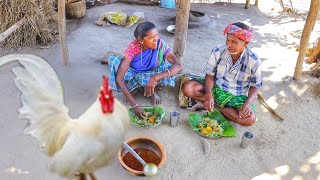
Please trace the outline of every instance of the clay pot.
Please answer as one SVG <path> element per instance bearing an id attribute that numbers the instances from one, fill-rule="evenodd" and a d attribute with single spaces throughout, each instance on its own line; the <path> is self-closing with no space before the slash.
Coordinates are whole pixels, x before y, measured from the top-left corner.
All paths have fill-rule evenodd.
<path id="1" fill-rule="evenodd" d="M 136 136 L 128 138 L 125 142 L 133 149 L 138 148 L 145 148 L 151 150 L 157 154 L 160 158 L 161 160 L 158 166 L 159 170 L 162 167 L 166 159 L 166 152 L 163 145 L 157 140 L 154 138 L 150 136 L 144 135 L 139 135 L 141 136 Z M 125 169 L 131 174 L 137 176 L 144 176 L 144 175 L 143 171 L 139 171 L 132 169 L 126 165 L 123 161 L 123 157 L 128 151 L 121 146 L 118 151 L 118 158 L 120 162 L 124 169 Z"/>

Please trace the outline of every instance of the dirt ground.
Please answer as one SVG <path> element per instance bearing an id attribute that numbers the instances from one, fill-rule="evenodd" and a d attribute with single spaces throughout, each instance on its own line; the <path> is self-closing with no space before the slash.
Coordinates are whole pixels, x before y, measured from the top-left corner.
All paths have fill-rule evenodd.
<path id="1" fill-rule="evenodd" d="M 285 120 L 281 123 L 257 101 L 255 103 L 258 122 L 248 128 L 234 124 L 238 134 L 235 138 L 221 138 L 214 140 L 204 140 L 210 143 L 210 153 L 206 155 L 203 151 L 202 143 L 204 139 L 193 132 L 187 123 L 188 111 L 177 108 L 177 97 L 179 85 L 179 77 L 176 88 L 163 89 L 160 94 L 166 111 L 178 110 L 181 114 L 181 121 L 178 127 L 173 128 L 169 126 L 167 115 L 162 125 L 151 129 L 143 129 L 131 126 L 126 137 L 141 134 L 147 134 L 156 138 L 165 146 L 167 153 L 167 160 L 154 179 L 311 179 L 320 179 L 320 133 L 319 128 L 320 80 L 307 71 L 308 65 L 304 65 L 304 76 L 298 81 L 293 81 L 292 77 L 298 53 L 296 50 L 305 20 L 300 16 L 295 20 L 293 16 L 279 13 L 279 4 L 271 4 L 265 5 L 261 0 L 259 9 L 253 6 L 248 10 L 244 9 L 244 4 L 217 3 L 213 4 L 192 4 L 191 9 L 208 13 L 212 22 L 204 26 L 190 28 L 184 62 L 184 73 L 192 72 L 201 74 L 210 54 L 211 49 L 225 41 L 222 31 L 230 22 L 243 21 L 254 27 L 254 40 L 249 46 L 259 56 L 263 63 L 263 87 L 260 91 L 268 102 Z M 90 106 L 97 96 L 103 74 L 109 75 L 109 68 L 98 61 L 107 51 L 111 51 L 121 53 L 132 39 L 135 26 L 127 29 L 113 25 L 109 27 L 100 27 L 93 24 L 101 14 L 110 10 L 120 9 L 126 12 L 141 11 L 145 13 L 145 20 L 155 22 L 161 37 L 173 48 L 173 35 L 166 32 L 165 27 L 173 23 L 171 19 L 175 16 L 175 11 L 171 9 L 163 9 L 157 6 L 136 6 L 118 3 L 88 9 L 86 16 L 80 20 L 68 20 L 68 31 L 67 39 L 70 57 L 70 65 L 63 66 L 58 42 L 47 49 L 33 48 L 22 48 L 18 53 L 32 53 L 44 57 L 55 69 L 64 87 L 66 104 L 69 108 L 72 117 L 78 117 Z M 40 152 L 37 142 L 32 138 L 23 134 L 27 121 L 18 120 L 17 110 L 20 106 L 19 94 L 13 83 L 14 77 L 10 71 L 13 64 L 0 68 L 0 180 L 55 180 L 60 178 L 56 175 L 51 173 L 46 169 L 50 159 Z M 112 164 L 97 171 L 96 174 L 99 179 L 148 179 L 144 177 L 136 177 L 125 172 L 116 157 Z M 248 130 L 253 131 L 254 139 L 252 143 L 246 150 L 239 147 L 242 134 Z M 318 20 L 311 37 L 311 42 L 319 36 L 320 24 Z M 149 100 L 138 94 L 138 102 L 142 105 L 150 105 Z M 1 50 L 0 56 L 16 51 L 6 52 Z M 116 94 L 117 98 L 121 99 L 123 94 Z"/>

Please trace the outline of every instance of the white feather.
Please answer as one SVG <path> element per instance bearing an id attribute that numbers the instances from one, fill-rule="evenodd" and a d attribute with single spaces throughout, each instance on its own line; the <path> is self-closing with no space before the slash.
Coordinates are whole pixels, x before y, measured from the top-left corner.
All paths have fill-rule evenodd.
<path id="1" fill-rule="evenodd" d="M 71 119 L 68 114 L 68 109 L 64 104 L 63 90 L 59 79 L 52 67 L 43 59 L 34 55 L 24 54 L 15 54 L 5 56 L 0 58 L 0 67 L 12 61 L 18 61 L 22 66 L 13 67 L 13 71 L 16 76 L 15 83 L 21 94 L 21 100 L 22 106 L 19 110 L 19 117 L 29 119 L 31 123 L 26 132 L 35 137 L 39 142 L 42 149 L 50 156 L 52 156 L 52 161 L 49 166 L 51 171 L 55 172 L 62 176 L 71 177 L 77 172 L 88 173 L 94 172 L 96 169 L 106 165 L 109 161 L 113 159 L 115 153 L 120 144 L 129 125 L 129 118 L 127 110 L 119 101 L 115 99 L 114 112 L 105 114 L 101 111 L 101 105 L 98 98 L 86 112 L 77 119 Z"/>

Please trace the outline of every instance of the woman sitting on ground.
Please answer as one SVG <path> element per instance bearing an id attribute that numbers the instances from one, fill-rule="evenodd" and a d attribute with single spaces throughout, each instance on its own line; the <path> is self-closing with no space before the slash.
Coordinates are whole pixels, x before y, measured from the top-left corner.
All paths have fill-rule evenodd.
<path id="1" fill-rule="evenodd" d="M 157 93 L 159 86 L 168 86 L 175 87 L 175 75 L 181 71 L 182 71 L 182 67 L 177 58 L 173 54 L 165 41 L 159 38 L 157 29 L 153 23 L 149 22 L 141 22 L 136 28 L 134 32 L 135 40 L 131 42 L 125 51 L 123 58 L 116 56 L 110 56 L 108 63 L 111 71 L 110 80 L 110 85 L 112 89 L 123 92 L 128 101 L 134 109 L 135 113 L 140 117 L 144 117 L 145 115 L 142 109 L 133 97 L 133 96 L 141 87 L 144 91 L 144 96 L 150 97 L 153 105 L 161 104 L 161 99 Z"/>

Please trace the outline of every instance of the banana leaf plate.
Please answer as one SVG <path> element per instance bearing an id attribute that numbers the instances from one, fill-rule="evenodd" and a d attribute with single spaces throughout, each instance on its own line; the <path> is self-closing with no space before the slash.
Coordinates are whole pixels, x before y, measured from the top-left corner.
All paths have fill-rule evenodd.
<path id="1" fill-rule="evenodd" d="M 130 108 L 129 111 L 130 123 L 135 126 L 145 128 L 150 128 L 155 127 L 159 125 L 160 125 L 163 120 L 165 115 L 165 111 L 162 107 L 156 106 L 155 107 L 149 106 L 141 106 L 142 108 L 145 112 L 157 115 L 157 119 L 156 119 L 154 124 L 151 123 L 141 119 L 137 117 L 135 113 L 133 108 Z"/>
<path id="2" fill-rule="evenodd" d="M 189 113 L 189 123 L 192 129 L 198 134 L 203 137 L 210 139 L 215 139 L 221 137 L 233 137 L 237 135 L 236 129 L 231 125 L 228 121 L 219 111 L 215 109 L 213 112 L 209 112 L 206 114 Z M 222 133 L 218 134 L 219 133 L 213 133 L 206 135 L 202 133 L 201 134 L 201 130 L 198 126 L 198 125 L 203 119 L 204 118 L 208 118 L 217 120 L 217 122 L 223 130 Z"/>

